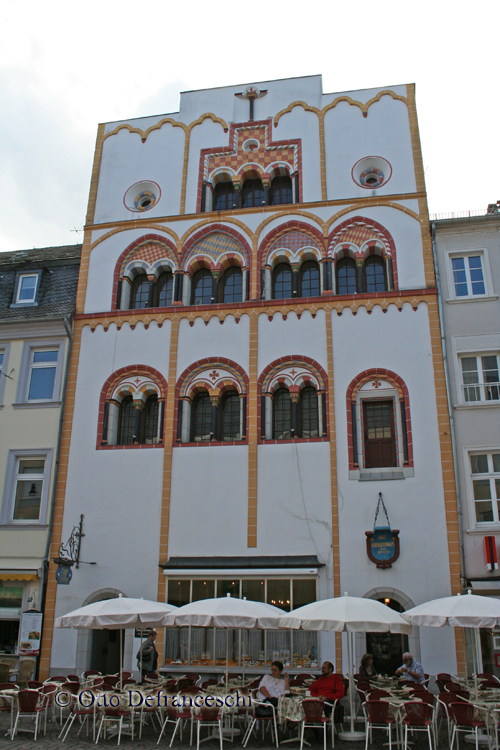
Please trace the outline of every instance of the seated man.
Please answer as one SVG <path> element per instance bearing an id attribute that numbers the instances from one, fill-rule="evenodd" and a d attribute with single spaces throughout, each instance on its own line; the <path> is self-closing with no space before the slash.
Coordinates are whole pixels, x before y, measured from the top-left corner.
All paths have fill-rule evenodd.
<path id="1" fill-rule="evenodd" d="M 425 674 L 422 665 L 413 659 L 413 656 L 407 652 L 403 654 L 403 665 L 395 671 L 396 676 L 404 676 L 407 680 L 419 683 L 425 682 Z"/>
<path id="2" fill-rule="evenodd" d="M 324 662 L 322 666 L 322 676 L 314 681 L 310 687 L 311 696 L 326 701 L 333 704 L 335 700 L 340 700 L 345 694 L 342 678 L 340 675 L 334 674 L 334 665 L 330 662 Z M 334 718 L 335 722 L 343 722 L 343 707 L 337 704 Z M 325 715 L 329 717 L 331 714 L 331 706 L 325 706 L 324 711 Z"/>

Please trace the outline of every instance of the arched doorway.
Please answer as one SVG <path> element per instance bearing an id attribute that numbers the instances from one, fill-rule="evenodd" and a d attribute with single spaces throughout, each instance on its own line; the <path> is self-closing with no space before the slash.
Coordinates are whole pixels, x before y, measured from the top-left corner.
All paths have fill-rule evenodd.
<path id="1" fill-rule="evenodd" d="M 383 633 L 366 633 L 366 652 L 373 654 L 374 659 L 373 664 L 379 674 L 391 676 L 400 667 L 403 662 L 402 656 L 409 648 L 408 635 L 403 634 Z M 400 603 L 389 597 L 376 599 L 399 613 L 405 610 Z"/>
<path id="2" fill-rule="evenodd" d="M 120 630 L 95 630 L 83 629 L 78 629 L 75 670 L 79 672 L 89 669 L 95 669 L 106 674 L 114 674 L 120 670 Z M 96 602 L 116 598 L 124 593 L 116 589 L 106 588 L 94 592 L 83 601 L 82 606 Z M 127 652 L 125 632 L 123 629 L 121 638 L 122 648 L 122 654 Z M 132 650 L 130 645 L 128 651 Z"/>

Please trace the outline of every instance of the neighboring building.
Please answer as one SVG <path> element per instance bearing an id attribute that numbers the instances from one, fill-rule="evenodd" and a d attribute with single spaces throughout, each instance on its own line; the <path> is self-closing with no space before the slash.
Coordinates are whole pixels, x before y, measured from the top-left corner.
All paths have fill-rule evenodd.
<path id="1" fill-rule="evenodd" d="M 500 597 L 500 573 L 497 562 L 500 539 L 500 287 L 500 204 L 491 204 L 485 214 L 472 213 L 468 215 L 436 220 L 432 223 L 440 281 L 440 293 L 446 345 L 450 405 L 455 442 L 458 496 L 461 524 L 464 586 L 477 594 Z M 500 676 L 500 631 L 481 630 L 482 653 L 479 670 Z"/>
<path id="2" fill-rule="evenodd" d="M 0 509 L 0 653 L 19 653 L 19 628 L 21 613 L 26 610 L 42 610 L 57 469 L 58 451 L 64 402 L 65 381 L 71 341 L 72 317 L 74 313 L 81 251 L 81 245 L 28 250 L 0 254 L 0 486 L 2 490 Z"/>
<path id="3" fill-rule="evenodd" d="M 83 560 L 69 586 L 57 586 L 51 563 L 41 663 L 42 674 L 118 668 L 117 632 L 53 630 L 53 618 L 87 603 L 120 594 L 179 603 L 226 593 L 274 602 L 285 609 L 343 593 L 386 600 L 398 609 L 460 591 L 460 568 L 454 476 L 431 242 L 413 85 L 323 95 L 321 76 L 182 93 L 179 113 L 99 125 L 83 250 L 64 426 L 71 439 L 62 443 L 51 559 L 84 512 Z M 231 635 L 231 665 L 238 664 L 245 650 L 249 669 L 260 673 L 272 658 L 281 657 L 291 669 L 312 669 L 326 657 L 342 668 L 341 637 L 326 633 L 255 632 L 241 645 L 238 634 Z M 428 672 L 456 671 L 458 661 L 452 629 L 418 633 L 409 636 L 358 636 L 357 659 L 369 646 L 381 671 L 391 672 L 408 646 Z M 216 672 L 225 665 L 225 634 L 192 629 L 158 634 L 162 663 L 170 670 Z M 400 536 L 400 557 L 388 568 L 375 565 L 392 552 L 392 530 L 368 556 L 366 532 L 372 532 L 379 493 Z M 125 632 L 124 667 L 135 669 L 134 631 Z"/>

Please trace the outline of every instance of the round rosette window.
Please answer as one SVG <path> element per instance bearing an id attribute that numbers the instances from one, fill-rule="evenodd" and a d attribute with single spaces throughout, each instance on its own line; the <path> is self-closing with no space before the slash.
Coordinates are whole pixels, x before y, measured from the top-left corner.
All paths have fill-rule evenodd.
<path id="1" fill-rule="evenodd" d="M 160 187 L 157 183 L 150 181 L 137 182 L 129 188 L 126 193 L 123 200 L 127 209 L 134 212 L 143 212 L 151 209 L 159 201 L 161 193 Z"/>
<path id="2" fill-rule="evenodd" d="M 370 156 L 359 160 L 354 166 L 352 170 L 352 178 L 362 188 L 374 190 L 379 188 L 388 182 L 392 174 L 392 168 L 389 162 L 381 157 L 375 156 Z"/>

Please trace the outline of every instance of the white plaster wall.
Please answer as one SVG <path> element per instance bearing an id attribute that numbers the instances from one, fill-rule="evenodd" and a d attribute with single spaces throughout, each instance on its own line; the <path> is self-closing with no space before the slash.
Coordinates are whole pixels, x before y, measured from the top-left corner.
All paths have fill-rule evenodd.
<path id="1" fill-rule="evenodd" d="M 416 187 L 407 104 L 384 95 L 379 101 L 370 106 L 366 118 L 358 107 L 342 102 L 326 113 L 325 120 L 325 140 L 327 175 L 327 192 L 329 200 L 338 199 L 349 196 L 367 199 L 376 196 L 414 192 Z M 368 156 L 379 156 L 387 160 L 392 166 L 392 176 L 386 184 L 375 190 L 365 189 L 359 186 L 352 178 L 351 171 L 356 162 Z"/>
<path id="2" fill-rule="evenodd" d="M 302 193 L 301 202 L 322 201 L 321 188 L 320 155 L 319 130 L 319 122 L 317 114 L 305 111 L 302 107 L 295 107 L 292 112 L 284 115 L 280 118 L 278 125 L 272 132 L 274 141 L 301 139 L 302 151 Z M 296 100 L 292 98 L 289 103 Z"/>
<path id="3" fill-rule="evenodd" d="M 151 220 L 156 217 L 179 213 L 185 136 L 182 128 L 167 123 L 157 130 L 151 132 L 143 144 L 140 134 L 123 129 L 116 134 L 109 137 L 104 141 L 95 212 L 94 223 L 101 223 L 113 221 L 134 221 L 138 218 L 146 218 Z M 131 186 L 140 181 L 152 181 L 157 183 L 161 190 L 161 197 L 149 211 L 135 212 L 126 209 L 123 200 L 125 194 Z M 131 127 L 141 127 L 132 120 Z M 162 118 L 155 118 L 158 123 Z"/>
<path id="4" fill-rule="evenodd" d="M 309 311 L 304 311 L 299 321 L 295 313 L 289 313 L 285 321 L 278 312 L 270 322 L 266 313 L 259 315 L 259 338 L 258 367 L 260 375 L 266 366 L 280 357 L 291 355 L 307 356 L 313 359 L 327 371 L 326 329 L 325 314 L 323 310 L 319 310 L 314 319 Z"/>
<path id="5" fill-rule="evenodd" d="M 225 556 L 249 554 L 247 547 L 248 483 L 248 446 L 184 447 L 174 447 L 172 462 L 172 486 L 170 508 L 169 543 L 169 556 Z"/>
<path id="6" fill-rule="evenodd" d="M 200 153 L 202 149 L 224 147 L 229 146 L 229 131 L 225 133 L 222 125 L 215 123 L 210 119 L 206 119 L 200 124 L 194 127 L 191 131 L 186 189 L 186 203 L 185 210 L 186 214 L 192 214 L 196 212 L 196 208 L 198 195 L 198 189 L 200 182 Z M 218 116 L 220 116 L 216 108 L 214 113 Z M 206 111 L 214 111 L 210 109 Z"/>
<path id="7" fill-rule="evenodd" d="M 180 321 L 177 358 L 177 379 L 187 367 L 207 357 L 225 357 L 239 364 L 248 376 L 249 356 L 249 319 L 248 315 L 242 315 L 238 324 L 233 316 L 227 316 L 222 326 L 217 316 L 212 317 L 206 326 L 202 318 L 197 318 L 191 327 L 188 320 L 184 318 Z"/>

